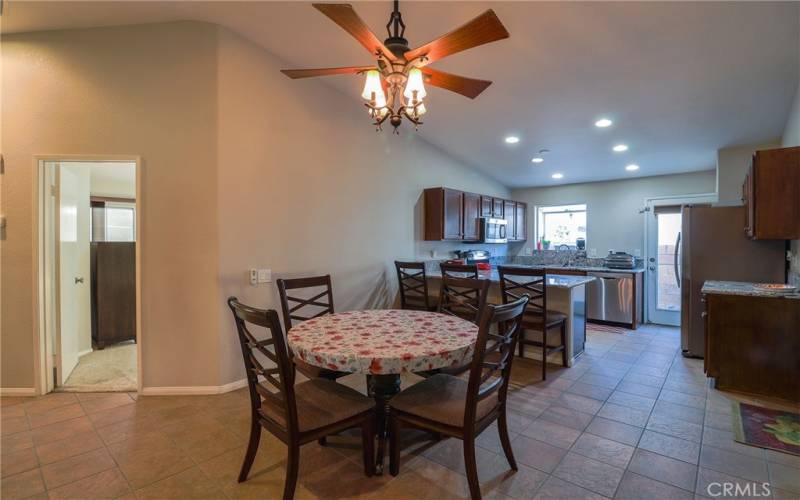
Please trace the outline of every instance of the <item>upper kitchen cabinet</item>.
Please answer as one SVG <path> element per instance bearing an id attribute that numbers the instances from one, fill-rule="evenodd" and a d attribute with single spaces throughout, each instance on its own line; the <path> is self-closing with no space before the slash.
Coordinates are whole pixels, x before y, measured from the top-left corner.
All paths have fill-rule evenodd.
<path id="1" fill-rule="evenodd" d="M 745 226 L 746 235 L 753 239 L 800 239 L 800 147 L 756 151 L 743 186 L 743 200 L 746 215 Z"/>
<path id="2" fill-rule="evenodd" d="M 492 218 L 504 218 L 504 201 L 503 199 L 486 196 L 481 196 L 481 217 Z"/>
<path id="3" fill-rule="evenodd" d="M 514 229 L 513 228 L 514 241 L 523 241 L 527 240 L 527 203 L 516 202 L 515 206 Z"/>
<path id="4" fill-rule="evenodd" d="M 481 216 L 481 209 L 482 197 L 478 194 L 464 192 L 463 197 L 463 240 L 476 241 L 480 239 L 480 231 L 479 220 Z"/>

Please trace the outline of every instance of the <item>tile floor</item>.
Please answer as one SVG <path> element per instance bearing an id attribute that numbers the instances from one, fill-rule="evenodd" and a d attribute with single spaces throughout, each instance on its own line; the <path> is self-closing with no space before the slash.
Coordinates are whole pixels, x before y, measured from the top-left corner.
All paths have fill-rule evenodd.
<path id="1" fill-rule="evenodd" d="M 800 457 L 745 446 L 732 441 L 729 396 L 708 388 L 700 362 L 678 356 L 679 332 L 672 328 L 646 326 L 631 334 L 590 333 L 586 353 L 572 369 L 554 369 L 546 382 L 540 382 L 536 363 L 517 359 L 509 401 L 512 441 L 520 471 L 510 473 L 493 426 L 480 435 L 477 456 L 485 498 L 629 499 L 702 498 L 718 491 L 717 483 L 769 482 L 773 499 L 800 498 Z M 2 463 L 1 498 L 279 498 L 283 486 L 285 447 L 266 432 L 249 480 L 239 485 L 236 481 L 247 437 L 249 417 L 245 390 L 216 396 L 174 397 L 139 397 L 125 393 L 56 393 L 38 398 L 2 398 Z M 401 475 L 366 478 L 362 473 L 356 436 L 334 436 L 326 448 L 310 443 L 302 452 L 297 498 L 463 498 L 468 496 L 460 443 L 449 439 L 436 444 L 414 435 L 403 453 Z M 355 387 L 364 387 L 361 376 L 344 378 Z"/>

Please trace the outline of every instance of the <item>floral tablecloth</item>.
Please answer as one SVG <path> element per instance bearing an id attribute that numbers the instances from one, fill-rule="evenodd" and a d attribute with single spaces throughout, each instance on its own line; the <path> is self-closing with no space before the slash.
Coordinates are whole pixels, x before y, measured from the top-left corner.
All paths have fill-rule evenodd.
<path id="1" fill-rule="evenodd" d="M 366 310 L 337 313 L 305 321 L 293 327 L 287 336 L 289 345 L 297 357 L 312 365 L 344 372 L 377 374 L 398 374 L 404 372 L 417 372 L 465 364 L 471 360 L 478 329 L 473 323 L 448 315 L 422 311 L 400 310 Z"/>

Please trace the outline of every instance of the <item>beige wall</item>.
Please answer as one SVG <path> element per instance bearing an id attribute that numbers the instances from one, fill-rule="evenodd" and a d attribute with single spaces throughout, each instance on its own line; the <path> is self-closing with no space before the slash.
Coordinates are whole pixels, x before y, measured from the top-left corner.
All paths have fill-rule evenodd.
<path id="1" fill-rule="evenodd" d="M 719 149 L 717 155 L 716 181 L 720 204 L 737 205 L 742 205 L 742 186 L 746 175 L 750 167 L 753 153 L 758 150 L 780 147 L 779 141 L 777 141 L 754 145 L 739 146 Z"/>
<path id="2" fill-rule="evenodd" d="M 587 225 L 587 250 L 595 249 L 598 257 L 604 257 L 609 250 L 633 252 L 638 248 L 644 256 L 644 231 L 642 215 L 638 213 L 644 206 L 645 198 L 651 197 L 708 193 L 713 193 L 715 189 L 715 174 L 713 170 L 691 173 L 603 182 L 574 184 L 561 186 L 519 189 L 512 190 L 512 198 L 527 202 L 530 210 L 528 231 L 529 239 L 524 246 L 530 248 L 535 245 L 534 219 L 536 206 L 586 203 L 588 212 Z M 512 252 L 523 253 L 523 244 L 512 246 Z"/>
<path id="3" fill-rule="evenodd" d="M 143 252 L 143 362 L 145 386 L 218 385 L 218 267 L 216 191 L 216 27 L 197 23 L 178 23 L 11 35 L 2 37 L 2 146 L 6 169 L 2 189 L 2 211 L 7 217 L 6 237 L 2 244 L 2 387 L 34 387 L 34 326 L 33 213 L 34 173 L 33 154 L 141 155 L 143 183 L 142 211 Z"/>
<path id="4" fill-rule="evenodd" d="M 337 309 L 384 305 L 391 301 L 396 283 L 390 264 L 394 258 L 424 257 L 433 249 L 442 253 L 461 245 L 421 242 L 421 189 L 441 185 L 505 197 L 509 190 L 455 161 L 420 139 L 424 134 L 404 128 L 401 136 L 375 132 L 359 104 L 315 81 L 293 82 L 279 73 L 280 61 L 240 37 L 212 25 L 183 22 L 178 23 L 12 35 L 2 38 L 2 122 L 2 139 L 7 168 L 2 188 L 2 209 L 9 223 L 2 248 L 2 387 L 32 387 L 34 383 L 33 352 L 33 154 L 128 154 L 142 157 L 143 373 L 144 387 L 216 386 L 242 379 L 241 359 L 223 298 L 233 293 L 257 305 L 276 307 L 274 283 L 251 288 L 245 274 L 249 267 L 272 268 L 274 277 L 331 272 Z"/>
<path id="5" fill-rule="evenodd" d="M 784 132 L 782 142 L 782 147 L 800 146 L 800 82 L 798 82 L 798 86 Z M 791 249 L 793 253 L 793 257 L 791 262 L 789 276 L 789 282 L 795 284 L 800 284 L 800 240 L 793 240 L 791 243 Z"/>
<path id="6" fill-rule="evenodd" d="M 419 201 L 423 188 L 440 185 L 508 197 L 508 189 L 472 170 L 467 169 L 420 139 L 425 135 L 404 127 L 399 137 L 388 130 L 376 133 L 361 105 L 316 81 L 291 81 L 277 70 L 286 66 L 256 45 L 226 30 L 221 30 L 219 42 L 218 92 L 219 246 L 220 293 L 219 298 L 223 383 L 242 378 L 241 357 L 224 298 L 231 294 L 258 306 L 278 308 L 275 283 L 251 287 L 245 271 L 251 267 L 271 268 L 274 278 L 332 273 L 335 305 L 338 310 L 384 306 L 393 300 L 397 283 L 392 262 L 396 258 L 428 257 L 431 248 L 443 253 L 456 245 L 419 242 L 422 229 Z"/>

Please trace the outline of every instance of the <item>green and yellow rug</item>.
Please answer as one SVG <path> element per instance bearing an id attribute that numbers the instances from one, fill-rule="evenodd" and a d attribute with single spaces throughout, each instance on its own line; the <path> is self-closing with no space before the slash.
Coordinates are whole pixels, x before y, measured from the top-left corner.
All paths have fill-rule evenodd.
<path id="1" fill-rule="evenodd" d="M 743 403 L 733 403 L 733 412 L 735 440 L 748 445 L 776 450 L 800 456 L 800 414 L 786 411 L 770 409 Z"/>

